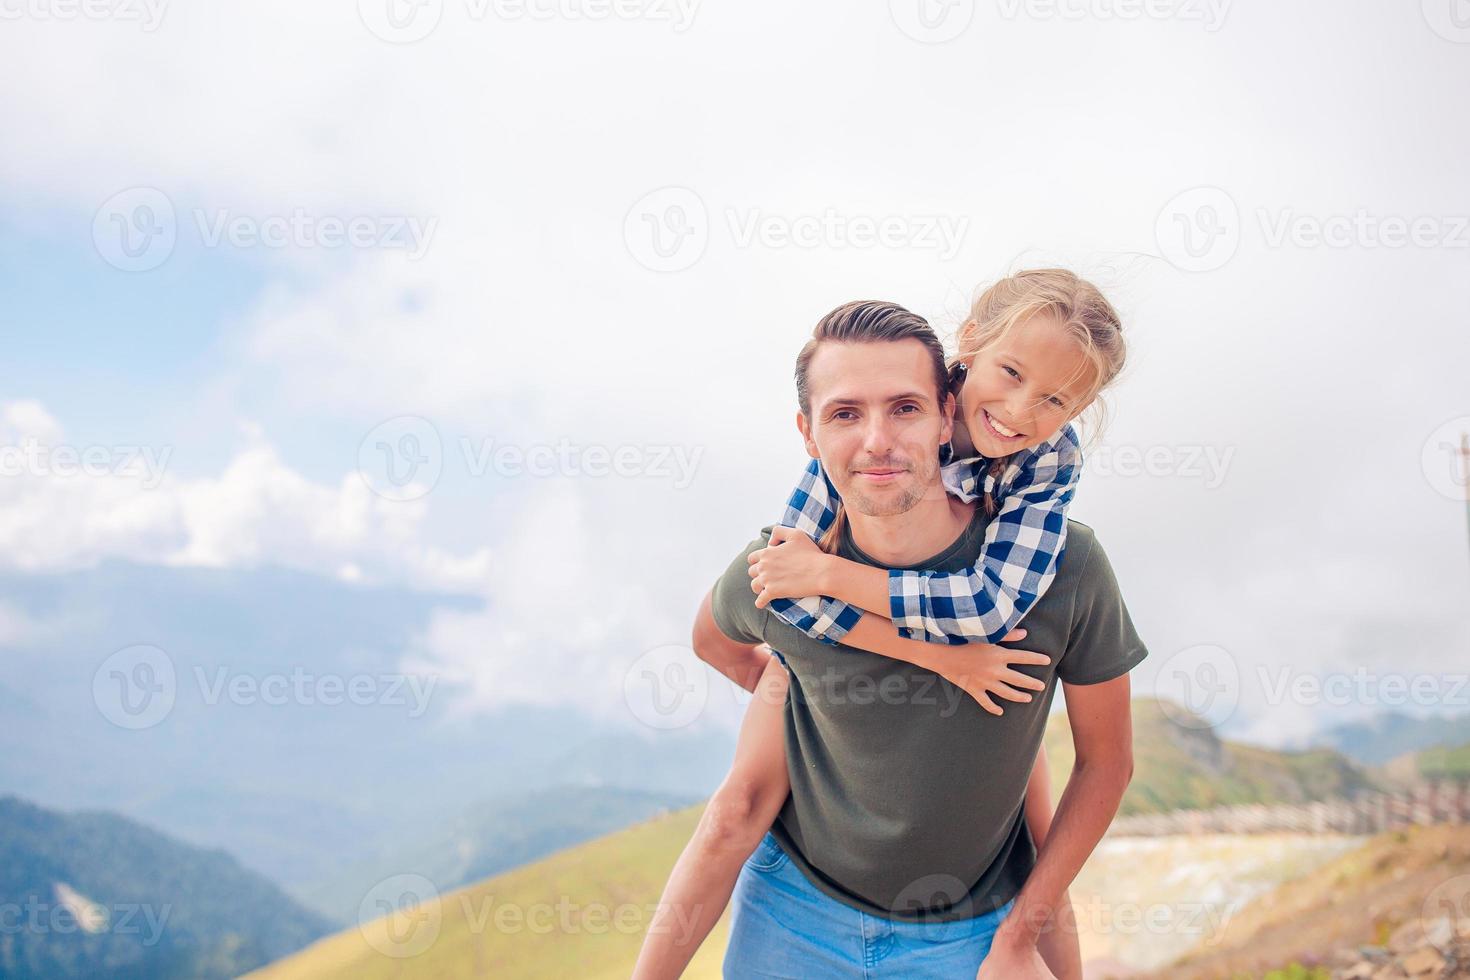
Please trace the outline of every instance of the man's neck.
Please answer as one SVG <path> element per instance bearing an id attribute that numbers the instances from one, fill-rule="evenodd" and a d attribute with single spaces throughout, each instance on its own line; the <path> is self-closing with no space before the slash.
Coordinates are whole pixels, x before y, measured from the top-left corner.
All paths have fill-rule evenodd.
<path id="1" fill-rule="evenodd" d="M 883 567 L 911 566 L 941 553 L 957 540 L 974 516 L 975 504 L 962 502 L 937 485 L 918 505 L 901 514 L 878 517 L 861 514 L 849 508 L 848 515 L 853 543 L 866 555 Z"/>

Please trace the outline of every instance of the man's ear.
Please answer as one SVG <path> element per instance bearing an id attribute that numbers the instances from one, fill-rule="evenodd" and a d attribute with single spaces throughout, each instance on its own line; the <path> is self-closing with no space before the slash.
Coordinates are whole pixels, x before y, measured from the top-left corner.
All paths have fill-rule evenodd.
<path id="1" fill-rule="evenodd" d="M 954 416 L 956 408 L 956 399 L 952 393 L 946 393 L 941 408 L 942 422 L 940 444 L 951 442 L 954 428 Z"/>
<path id="2" fill-rule="evenodd" d="M 810 421 L 804 413 L 798 411 L 796 418 L 797 427 L 802 436 L 808 454 L 813 458 L 821 458 L 812 434 Z"/>

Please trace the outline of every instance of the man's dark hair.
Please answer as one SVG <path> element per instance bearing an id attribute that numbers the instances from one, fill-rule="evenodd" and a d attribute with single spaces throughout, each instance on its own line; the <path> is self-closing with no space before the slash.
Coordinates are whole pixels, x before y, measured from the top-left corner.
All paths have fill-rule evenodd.
<path id="1" fill-rule="evenodd" d="M 799 406 L 802 413 L 810 418 L 809 366 L 818 348 L 823 342 L 856 343 L 895 342 L 910 339 L 918 340 L 924 345 L 932 360 L 937 404 L 942 404 L 945 395 L 949 390 L 949 377 L 942 344 L 933 329 L 925 319 L 894 303 L 870 300 L 849 302 L 828 313 L 817 324 L 809 341 L 804 345 L 796 361 L 795 376 Z"/>

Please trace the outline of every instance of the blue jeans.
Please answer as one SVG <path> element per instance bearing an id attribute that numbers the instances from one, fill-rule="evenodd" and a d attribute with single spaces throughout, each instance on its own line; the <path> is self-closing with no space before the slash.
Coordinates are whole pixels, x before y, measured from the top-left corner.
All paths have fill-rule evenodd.
<path id="1" fill-rule="evenodd" d="M 993 912 L 953 922 L 912 922 L 869 915 L 818 890 L 794 864 L 769 831 L 741 870 L 731 901 L 732 919 L 723 968 L 724 978 L 789 978 L 793 980 L 824 980 L 828 978 L 900 978 L 973 979 L 988 952 L 997 929 L 1012 903 Z"/>

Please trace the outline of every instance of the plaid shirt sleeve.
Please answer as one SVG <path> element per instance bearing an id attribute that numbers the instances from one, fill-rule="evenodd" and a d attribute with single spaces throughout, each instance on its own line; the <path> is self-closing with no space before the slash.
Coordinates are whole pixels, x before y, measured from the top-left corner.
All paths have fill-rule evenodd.
<path id="1" fill-rule="evenodd" d="M 840 496 L 821 466 L 820 461 L 813 458 L 793 491 L 780 524 L 799 530 L 817 541 L 830 528 L 835 518 Z M 814 596 L 800 599 L 773 599 L 768 608 L 783 620 L 812 637 L 835 645 L 856 624 L 863 611 L 831 597 Z"/>
<path id="2" fill-rule="evenodd" d="M 983 475 L 989 461 L 966 460 L 946 467 L 946 481 L 959 480 L 949 488 L 964 498 L 977 495 L 979 481 L 985 480 L 1000 508 L 987 527 L 981 556 L 975 567 L 959 573 L 891 570 L 889 574 L 891 618 L 903 636 L 939 643 L 997 642 L 1016 626 L 1053 581 L 1065 545 L 1066 509 L 1073 497 L 1083 462 L 1076 432 L 1070 424 L 1052 441 L 1039 445 L 1008 465 L 999 479 Z"/>

